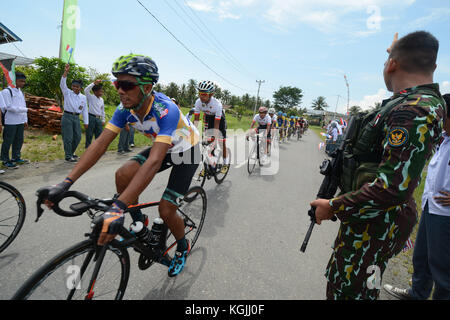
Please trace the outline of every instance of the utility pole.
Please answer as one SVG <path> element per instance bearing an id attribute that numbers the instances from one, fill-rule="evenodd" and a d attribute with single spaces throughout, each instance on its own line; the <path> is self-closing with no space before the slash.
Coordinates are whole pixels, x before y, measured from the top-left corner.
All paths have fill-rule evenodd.
<path id="1" fill-rule="evenodd" d="M 342 97 L 339 95 L 337 95 L 337 101 L 335 111 L 335 116 L 334 114 L 335 119 L 337 115 L 337 109 L 339 101 L 339 99 Z"/>
<path id="2" fill-rule="evenodd" d="M 263 80 L 258 80 L 256 81 L 258 84 L 258 91 L 255 104 L 254 110 L 254 114 L 256 114 L 256 110 L 258 103 L 259 98 L 260 88 L 263 83 L 265 83 L 265 81 Z"/>
<path id="3" fill-rule="evenodd" d="M 349 85 L 348 80 L 346 75 L 344 75 L 345 83 L 346 81 L 347 91 L 347 114 L 346 114 L 348 117 L 349 107 Z"/>

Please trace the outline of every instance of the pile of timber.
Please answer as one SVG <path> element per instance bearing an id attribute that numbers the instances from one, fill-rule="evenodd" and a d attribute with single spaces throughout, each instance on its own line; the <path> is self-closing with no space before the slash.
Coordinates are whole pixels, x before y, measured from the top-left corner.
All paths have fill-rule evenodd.
<path id="1" fill-rule="evenodd" d="M 25 96 L 26 104 L 28 108 L 28 125 L 34 128 L 37 128 L 53 134 L 61 134 L 61 124 L 62 112 L 57 101 L 55 100 L 43 97 L 39 97 L 26 94 Z"/>

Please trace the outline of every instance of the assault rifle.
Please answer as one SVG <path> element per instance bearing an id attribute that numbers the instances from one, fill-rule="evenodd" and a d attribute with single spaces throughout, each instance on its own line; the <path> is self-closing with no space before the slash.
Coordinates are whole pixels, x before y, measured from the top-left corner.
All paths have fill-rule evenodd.
<path id="1" fill-rule="evenodd" d="M 342 139 L 338 148 L 330 154 L 331 159 L 325 159 L 320 167 L 320 173 L 325 176 L 323 180 L 317 195 L 317 199 L 332 199 L 335 195 L 340 183 L 342 170 L 342 166 L 344 159 L 343 155 L 347 142 L 355 133 L 357 129 L 355 117 L 351 117 L 343 139 Z M 316 207 L 311 206 L 310 210 L 308 211 L 311 221 L 310 225 L 302 245 L 300 251 L 305 252 L 308 243 L 314 227 L 316 223 L 316 217 L 315 215 Z M 336 216 L 333 216 L 332 221 L 337 221 Z"/>

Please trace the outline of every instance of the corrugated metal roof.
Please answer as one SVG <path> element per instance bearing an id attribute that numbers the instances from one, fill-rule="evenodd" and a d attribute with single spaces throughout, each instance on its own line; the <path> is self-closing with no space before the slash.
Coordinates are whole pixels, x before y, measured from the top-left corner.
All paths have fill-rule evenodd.
<path id="1" fill-rule="evenodd" d="M 34 63 L 34 59 L 27 58 L 10 54 L 0 52 L 0 61 L 2 60 L 15 59 L 15 65 L 23 66 L 25 65 L 29 65 Z"/>
<path id="2" fill-rule="evenodd" d="M 13 42 L 22 41 L 20 38 L 9 29 L 1 23 L 0 24 L 0 44 L 10 43 Z"/>

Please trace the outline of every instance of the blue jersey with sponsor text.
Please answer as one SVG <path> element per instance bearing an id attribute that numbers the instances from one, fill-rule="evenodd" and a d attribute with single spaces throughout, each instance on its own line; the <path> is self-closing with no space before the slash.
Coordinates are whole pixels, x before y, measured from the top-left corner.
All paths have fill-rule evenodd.
<path id="1" fill-rule="evenodd" d="M 133 110 L 125 109 L 121 103 L 117 108 L 110 122 L 106 125 L 106 129 L 119 133 L 125 127 L 127 123 L 143 134 L 156 142 L 168 143 L 171 147 L 167 153 L 177 153 L 187 151 L 199 142 L 199 132 L 192 122 L 186 118 L 172 100 L 163 94 L 158 92 L 154 92 L 152 100 L 147 109 L 146 114 L 142 122 Z"/>

